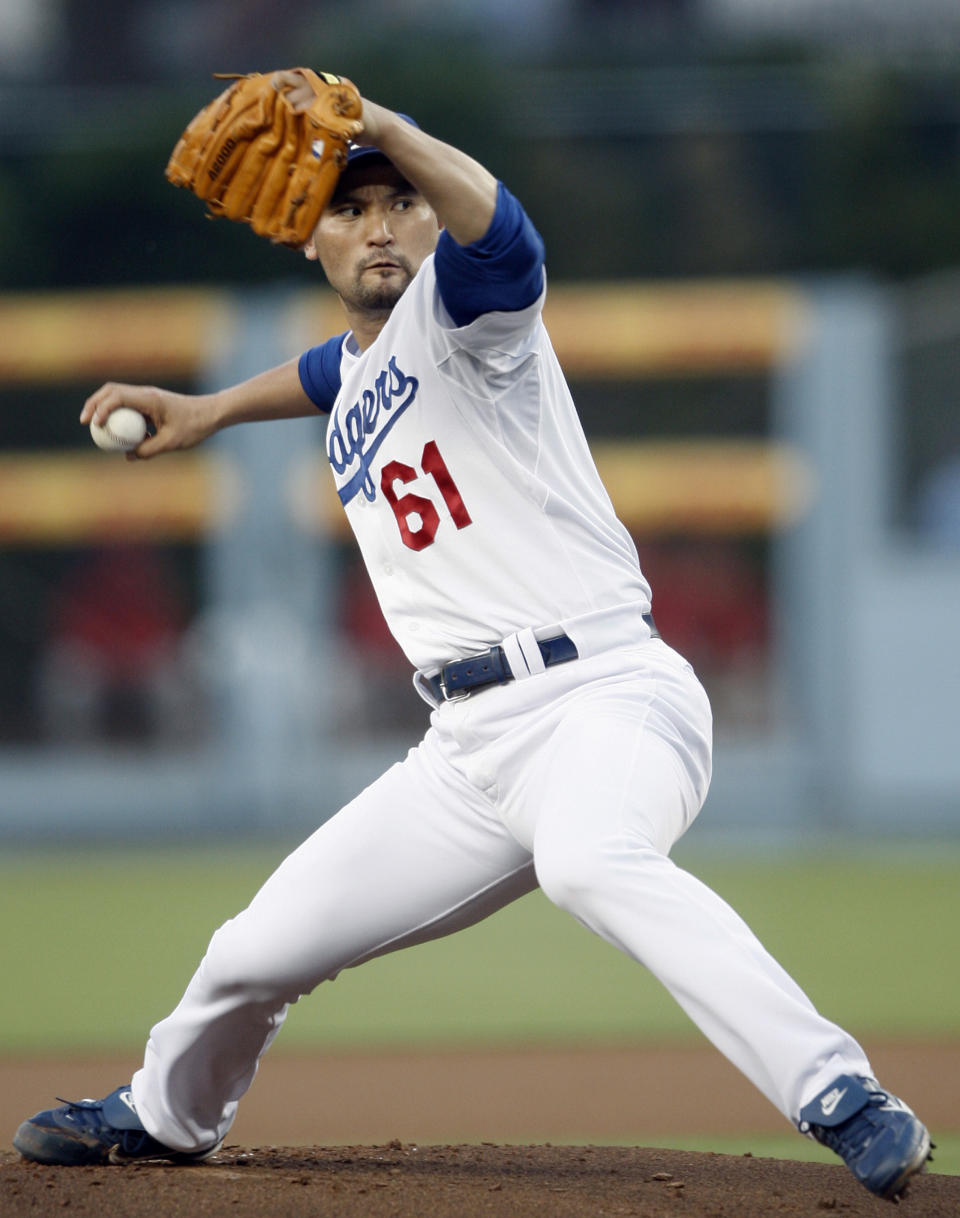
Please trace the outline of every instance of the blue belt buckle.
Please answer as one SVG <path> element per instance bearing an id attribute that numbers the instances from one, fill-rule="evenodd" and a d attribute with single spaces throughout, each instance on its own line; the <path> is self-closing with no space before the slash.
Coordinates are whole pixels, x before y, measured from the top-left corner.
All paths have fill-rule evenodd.
<path id="1" fill-rule="evenodd" d="M 444 675 L 448 666 L 444 666 L 438 675 L 438 683 L 445 702 L 453 702 L 466 699 L 470 696 L 471 688 L 466 688 L 450 693 Z"/>
<path id="2" fill-rule="evenodd" d="M 498 645 L 483 654 L 459 661 L 453 661 L 442 667 L 439 674 L 440 687 L 446 701 L 458 700 L 469 695 L 473 690 L 497 683 L 503 683 L 512 679 L 502 647 Z M 454 681 L 462 672 L 463 688 L 450 693 L 448 689 L 451 677 Z"/>

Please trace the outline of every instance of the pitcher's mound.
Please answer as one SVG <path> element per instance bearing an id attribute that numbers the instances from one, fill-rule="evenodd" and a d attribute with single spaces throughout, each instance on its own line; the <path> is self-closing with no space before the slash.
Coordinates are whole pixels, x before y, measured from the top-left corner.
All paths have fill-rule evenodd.
<path id="1" fill-rule="evenodd" d="M 13 1218 L 84 1213 L 92 1218 L 426 1218 L 597 1218 L 624 1214 L 645 1218 L 824 1218 L 831 1213 L 847 1218 L 893 1215 L 896 1211 L 861 1188 L 843 1166 L 680 1151 L 627 1148 L 475 1145 L 419 1146 L 395 1141 L 383 1146 L 296 1148 L 227 1146 L 205 1165 L 192 1167 L 141 1164 L 120 1168 L 66 1168 L 32 1165 L 9 1153 L 0 1153 L 0 1215 Z M 914 1180 L 899 1212 L 905 1218 L 956 1218 L 960 1211 L 960 1177 L 924 1174 Z"/>

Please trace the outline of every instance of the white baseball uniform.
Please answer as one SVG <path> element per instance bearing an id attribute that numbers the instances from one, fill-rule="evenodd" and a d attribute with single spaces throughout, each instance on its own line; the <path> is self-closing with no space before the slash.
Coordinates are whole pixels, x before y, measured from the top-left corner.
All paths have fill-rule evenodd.
<path id="1" fill-rule="evenodd" d="M 470 925 L 538 884 L 552 901 L 652 971 L 705 1033 L 789 1119 L 839 1074 L 871 1075 L 863 1050 L 842 1030 L 823 1018 L 724 901 L 668 859 L 669 849 L 695 818 L 707 793 L 711 767 L 711 719 L 708 701 L 688 662 L 650 632 L 650 594 L 631 541 L 599 480 L 569 393 L 541 319 L 544 285 L 536 236 L 514 200 L 501 187 L 497 213 L 478 262 L 478 283 L 505 249 L 527 242 L 524 298 L 503 296 L 512 307 L 483 308 L 483 287 L 456 295 L 457 274 L 473 274 L 466 254 L 446 238 L 418 272 L 373 345 L 360 353 L 349 334 L 305 355 L 300 372 L 308 393 L 331 410 L 326 445 L 337 486 L 391 629 L 416 670 L 415 685 L 433 709 L 424 741 L 318 830 L 283 862 L 245 911 L 219 929 L 177 1009 L 152 1030 L 143 1067 L 132 1080 L 136 1107 L 148 1132 L 175 1150 L 206 1148 L 224 1134 L 291 1002 L 363 960 Z M 445 662 L 467 660 L 456 678 L 476 667 L 473 658 L 496 648 L 493 662 L 503 679 L 450 701 L 437 676 Z M 565 638 L 563 662 L 554 662 L 556 640 Z"/>

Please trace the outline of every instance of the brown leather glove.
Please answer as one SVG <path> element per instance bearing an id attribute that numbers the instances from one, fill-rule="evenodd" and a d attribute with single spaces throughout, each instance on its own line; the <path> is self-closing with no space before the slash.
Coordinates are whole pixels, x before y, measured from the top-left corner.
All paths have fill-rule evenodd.
<path id="1" fill-rule="evenodd" d="M 354 85 L 343 77 L 296 68 L 314 90 L 315 100 L 303 113 L 295 113 L 284 94 L 275 88 L 270 74 L 253 73 L 232 78 L 233 83 L 194 117 L 174 148 L 166 169 L 166 178 L 175 185 L 185 187 L 207 202 L 211 217 L 224 217 L 250 224 L 255 232 L 285 246 L 299 248 L 307 242 L 346 165 L 348 142 L 361 131 L 362 100 Z"/>

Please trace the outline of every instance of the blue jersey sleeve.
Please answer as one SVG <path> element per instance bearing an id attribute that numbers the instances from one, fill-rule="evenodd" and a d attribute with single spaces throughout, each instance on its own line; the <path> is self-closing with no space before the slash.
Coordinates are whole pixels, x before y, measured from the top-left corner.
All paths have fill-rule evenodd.
<path id="1" fill-rule="evenodd" d="M 303 389 L 319 410 L 329 413 L 341 388 L 340 362 L 343 342 L 347 332 L 329 339 L 323 343 L 304 352 L 299 359 L 298 370 Z"/>
<path id="2" fill-rule="evenodd" d="M 457 327 L 466 326 L 483 314 L 498 311 L 516 311 L 527 307 L 538 298 L 543 288 L 544 245 L 542 239 L 516 198 L 500 182 L 495 212 L 488 229 L 481 239 L 461 247 L 444 229 L 440 236 L 435 255 L 435 267 L 438 287 L 444 306 Z"/>

